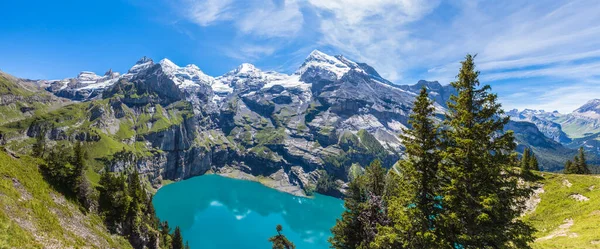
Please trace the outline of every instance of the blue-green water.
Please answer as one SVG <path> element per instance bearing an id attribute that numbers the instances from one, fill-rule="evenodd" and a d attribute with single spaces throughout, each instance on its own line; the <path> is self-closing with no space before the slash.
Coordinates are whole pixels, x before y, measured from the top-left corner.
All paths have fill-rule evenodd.
<path id="1" fill-rule="evenodd" d="M 169 222 L 170 227 L 180 226 L 184 239 L 189 241 L 191 248 L 204 249 L 268 249 L 272 246 L 266 239 L 276 234 L 275 226 L 280 223 L 283 228 L 283 233 L 295 244 L 297 249 L 323 249 L 330 248 L 327 239 L 330 235 L 330 229 L 343 211 L 343 202 L 338 199 L 321 195 L 317 195 L 313 198 L 298 197 L 269 188 L 255 182 L 232 179 L 214 175 L 204 175 L 168 185 L 160 189 L 154 197 L 153 201 L 158 217 Z"/>

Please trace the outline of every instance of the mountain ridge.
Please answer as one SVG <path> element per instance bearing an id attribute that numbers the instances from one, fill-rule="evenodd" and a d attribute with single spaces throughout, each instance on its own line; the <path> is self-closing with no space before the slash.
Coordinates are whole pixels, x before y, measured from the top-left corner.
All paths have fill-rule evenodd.
<path id="1" fill-rule="evenodd" d="M 380 159 L 386 167 L 390 167 L 401 157 L 403 148 L 398 135 L 406 128 L 414 99 L 421 87 L 426 87 L 435 103 L 437 118 L 441 120 L 447 107 L 446 103 L 455 91 L 450 85 L 442 85 L 436 81 L 420 81 L 413 85 L 395 85 L 384 79 L 369 65 L 352 61 L 342 56 L 331 56 L 316 50 L 309 54 L 297 71 L 291 74 L 263 71 L 250 64 L 245 63 L 222 75 L 215 77 L 207 75 L 193 64 L 182 67 L 165 58 L 157 63 L 144 56 L 123 75 L 109 70 L 104 76 L 86 73 L 80 78 L 55 81 L 38 81 L 39 86 L 57 95 L 72 99 L 73 103 L 66 108 L 7 124 L 0 132 L 4 133 L 1 143 L 12 145 L 16 151 L 26 152 L 30 146 L 26 141 L 42 133 L 51 143 L 80 140 L 97 149 L 91 160 L 95 166 L 91 174 L 98 174 L 106 166 L 113 171 L 124 171 L 128 165 L 134 165 L 156 189 L 166 180 L 179 180 L 211 172 L 227 174 L 234 172 L 263 176 L 268 185 L 295 194 L 302 195 L 317 184 L 319 178 L 330 174 L 340 181 L 346 181 L 353 165 L 365 166 L 374 159 Z M 541 141 L 549 149 L 537 152 L 570 154 L 575 151 L 546 139 L 535 126 L 514 125 L 520 147 L 534 145 L 533 141 Z M 554 159 L 540 162 L 543 169 L 559 170 L 563 161 Z M 326 193 L 337 197 L 343 194 L 344 188 Z M 24 138 L 18 133 L 25 133 L 28 137 Z"/>

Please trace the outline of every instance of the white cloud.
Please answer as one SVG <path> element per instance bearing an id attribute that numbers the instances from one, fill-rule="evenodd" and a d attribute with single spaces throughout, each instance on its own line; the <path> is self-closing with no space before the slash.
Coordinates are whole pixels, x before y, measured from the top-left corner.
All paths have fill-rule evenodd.
<path id="1" fill-rule="evenodd" d="M 302 28 L 303 20 L 303 16 L 300 10 L 299 4 L 295 1 L 288 0 L 278 4 L 272 1 L 263 1 L 259 4 L 260 7 L 253 8 L 239 18 L 236 22 L 239 30 L 247 34 L 265 37 L 280 37 L 287 38 L 295 36 L 298 31 Z"/>
<path id="2" fill-rule="evenodd" d="M 500 101 L 502 102 L 505 109 L 511 109 L 516 108 L 521 110 L 526 108 L 540 110 L 552 111 L 557 110 L 562 113 L 570 113 L 592 99 L 598 98 L 598 94 L 600 91 L 600 82 L 591 80 L 580 83 L 567 84 L 550 89 L 546 88 L 537 88 L 531 89 L 527 92 L 518 92 L 505 96 L 500 96 Z M 535 101 L 531 101 L 532 97 Z"/>
<path id="3" fill-rule="evenodd" d="M 228 21 L 233 23 L 239 31 L 247 35 L 267 37 L 276 37 L 289 38 L 294 36 L 302 28 L 303 20 L 303 16 L 300 10 L 300 6 L 296 0 L 275 1 L 271 0 L 237 1 L 230 0 L 179 0 L 174 5 L 177 11 L 183 15 L 188 20 L 201 26 L 205 26 L 214 25 L 223 21 Z"/>
<path id="4" fill-rule="evenodd" d="M 336 0 L 330 1 L 308 0 L 317 10 L 321 19 L 322 43 L 334 47 L 353 58 L 370 64 L 376 67 L 383 75 L 391 80 L 397 80 L 401 78 L 403 69 L 407 67 L 407 61 L 402 58 L 405 53 L 419 46 L 420 39 L 410 37 L 412 32 L 406 29 L 406 25 L 418 20 L 428 13 L 438 5 L 437 1 L 403 0 L 404 1 L 384 0 L 361 1 L 357 0 Z"/>
<path id="5" fill-rule="evenodd" d="M 213 24 L 214 22 L 231 19 L 233 17 L 230 12 L 233 10 L 233 6 L 231 6 L 234 0 L 183 0 L 176 5 L 179 6 L 185 17 L 191 21 L 196 23 L 202 26 L 207 26 Z"/>
<path id="6" fill-rule="evenodd" d="M 409 84 L 421 79 L 438 80 L 443 83 L 453 80 L 459 68 L 459 62 L 466 53 L 477 53 L 476 63 L 482 72 L 482 80 L 493 85 L 495 89 L 504 86 L 494 84 L 508 84 L 512 91 L 518 90 L 531 95 L 526 102 L 511 98 L 517 103 L 546 106 L 552 109 L 570 108 L 577 98 L 564 96 L 564 103 L 551 100 L 552 94 L 542 94 L 534 88 L 522 88 L 520 80 L 536 78 L 551 78 L 553 82 L 568 82 L 579 87 L 572 89 L 557 83 L 544 86 L 543 91 L 549 92 L 570 90 L 579 93 L 582 99 L 592 95 L 583 89 L 600 89 L 595 79 L 600 77 L 600 6 L 596 0 L 547 0 L 531 1 L 423 0 L 252 0 L 205 0 L 201 1 L 179 0 L 185 17 L 202 26 L 229 23 L 239 34 L 226 54 L 237 59 L 255 59 L 264 56 L 279 56 L 278 51 L 290 45 L 304 33 L 311 33 L 314 37 L 302 40 L 304 45 L 294 49 L 303 51 L 308 47 L 328 47 L 358 61 L 365 62 L 373 66 L 385 77 L 398 83 Z"/>

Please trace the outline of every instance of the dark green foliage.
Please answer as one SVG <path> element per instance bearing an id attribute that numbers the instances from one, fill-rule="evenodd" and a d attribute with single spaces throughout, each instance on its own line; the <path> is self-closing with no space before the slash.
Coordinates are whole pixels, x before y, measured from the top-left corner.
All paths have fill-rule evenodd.
<path id="1" fill-rule="evenodd" d="M 40 166 L 41 171 L 48 181 L 56 188 L 64 192 L 68 195 L 72 196 L 74 192 L 72 187 L 76 184 L 73 178 L 75 170 L 74 166 L 72 164 L 72 159 L 70 151 L 67 147 L 63 146 L 58 146 L 51 149 L 46 158 L 46 163 Z"/>
<path id="2" fill-rule="evenodd" d="M 132 199 L 129 195 L 125 175 L 114 175 L 107 170 L 105 170 L 100 179 L 99 211 L 104 217 L 109 228 L 114 228 L 126 220 L 129 209 Z"/>
<path id="3" fill-rule="evenodd" d="M 524 150 L 520 161 L 518 161 L 519 167 L 521 168 L 523 177 L 529 180 L 533 180 L 537 177 L 534 176 L 536 175 L 531 173 L 532 170 L 539 171 L 539 164 L 536 156 L 530 148 L 526 147 Z"/>
<path id="4" fill-rule="evenodd" d="M 438 165 L 441 161 L 440 152 L 441 143 L 437 126 L 434 122 L 434 108 L 425 88 L 422 89 L 416 101 L 409 122 L 411 129 L 405 129 L 401 137 L 406 150 L 406 156 L 399 164 L 399 173 L 392 172 L 389 179 L 399 182 L 402 186 L 396 188 L 388 186 L 388 216 L 390 220 L 390 225 L 382 230 L 378 235 L 378 240 L 374 246 L 380 248 L 441 248 L 443 245 L 440 240 L 436 222 L 438 216 L 441 212 L 441 180 L 438 173 Z"/>
<path id="5" fill-rule="evenodd" d="M 138 213 L 142 213 L 146 212 L 146 206 L 148 201 L 147 195 L 143 189 L 142 190 L 142 185 L 139 178 L 139 174 L 135 168 L 128 178 L 128 193 L 132 200 L 129 208 L 128 215 L 133 216 Z"/>
<path id="6" fill-rule="evenodd" d="M 38 157 L 43 158 L 46 151 L 46 142 L 45 131 L 41 131 L 37 134 L 36 139 L 36 140 L 32 147 L 32 154 L 34 157 Z"/>
<path id="7" fill-rule="evenodd" d="M 339 187 L 332 176 L 328 174 L 325 170 L 319 170 L 319 172 L 321 176 L 318 178 L 316 186 L 316 190 L 317 192 L 325 194 L 331 192 L 329 191 L 334 191 Z"/>
<path id="8" fill-rule="evenodd" d="M 128 237 L 134 248 L 152 247 L 156 240 L 160 241 L 160 248 L 172 248 L 176 246 L 175 248 L 183 248 L 183 241 L 179 227 L 176 228 L 173 234 L 170 234 L 171 230 L 167 222 L 160 223 L 156 216 L 154 208 L 152 204 L 152 198 L 149 198 L 143 186 L 139 173 L 135 169 L 131 170 L 129 174 L 120 174 L 110 173 L 107 168 L 100 178 L 100 185 L 99 210 L 105 220 L 106 225 L 114 232 L 118 232 L 123 235 Z"/>
<path id="9" fill-rule="evenodd" d="M 536 156 L 532 152 L 532 154 L 529 161 L 529 169 L 532 170 L 539 171 L 539 164 Z"/>
<path id="10" fill-rule="evenodd" d="M 190 249 L 189 243 L 190 242 L 186 241 L 184 249 L 185 248 L 186 249 Z"/>
<path id="11" fill-rule="evenodd" d="M 277 235 L 273 236 L 268 239 L 272 244 L 272 248 L 275 249 L 295 249 L 295 245 L 290 241 L 281 233 L 282 229 L 282 226 L 278 224 L 276 227 Z"/>
<path id="12" fill-rule="evenodd" d="M 381 161 L 376 159 L 370 165 L 366 167 L 365 172 L 365 176 L 367 180 L 366 183 L 366 187 L 370 194 L 378 196 L 383 196 L 384 192 L 385 184 L 385 177 L 387 170 L 382 167 Z"/>
<path id="13" fill-rule="evenodd" d="M 518 185 L 519 176 L 513 169 L 511 153 L 515 147 L 512 131 L 502 132 L 504 126 L 510 119 L 504 115 L 496 95 L 489 92 L 491 88 L 487 85 L 481 87 L 478 78 L 479 72 L 475 70 L 474 57 L 467 54 L 458 75 L 458 80 L 451 83 L 459 94 L 452 96 L 448 105 L 449 109 L 444 124 L 448 129 L 443 132 L 444 149 L 441 153 L 443 157 L 440 172 L 443 180 L 441 191 L 443 198 L 443 211 L 440 216 L 441 239 L 447 247 L 474 248 L 529 248 L 528 243 L 533 241 L 532 233 L 533 229 L 518 218 L 524 208 L 524 200 L 531 194 L 531 189 Z"/>
<path id="14" fill-rule="evenodd" d="M 573 162 L 571 160 L 567 160 L 565 163 L 565 167 L 563 173 L 568 174 L 575 174 L 576 170 L 573 166 Z"/>
<path id="15" fill-rule="evenodd" d="M 531 154 L 532 153 L 531 150 L 529 148 L 525 148 L 523 153 L 522 156 L 520 164 L 521 169 L 525 170 L 529 170 L 530 168 L 529 169 Z"/>
<path id="16" fill-rule="evenodd" d="M 171 249 L 184 249 L 183 239 L 181 233 L 179 226 L 176 226 L 172 236 L 171 247 Z"/>
<path id="17" fill-rule="evenodd" d="M 171 244 L 171 235 L 170 237 L 171 230 L 169 226 L 168 221 L 165 221 L 160 223 L 160 227 L 161 242 L 161 247 L 164 248 L 169 248 Z"/>
<path id="18" fill-rule="evenodd" d="M 73 182 L 72 188 L 78 200 L 83 206 L 86 210 L 90 210 L 95 209 L 97 204 L 96 197 L 96 192 L 87 178 L 85 173 L 86 169 L 86 161 L 88 158 L 87 152 L 83 146 L 82 142 L 76 142 L 74 149 L 74 154 L 71 161 L 73 166 L 72 178 Z"/>
<path id="19" fill-rule="evenodd" d="M 351 181 L 344 200 L 344 205 L 346 209 L 342 215 L 342 219 L 337 219 L 336 224 L 331 230 L 333 236 L 329 240 L 332 248 L 342 249 L 351 248 L 368 248 L 370 243 L 376 238 L 378 227 L 388 224 L 384 199 L 385 180 L 386 170 L 382 167 L 380 162 L 376 160 L 367 167 L 364 175 L 360 175 Z"/>
<path id="20" fill-rule="evenodd" d="M 531 149 L 527 148 L 525 148 L 520 162 L 519 161 L 520 168 L 526 171 L 532 170 L 539 171 L 539 164 L 537 158 Z"/>
<path id="21" fill-rule="evenodd" d="M 573 161 L 568 160 L 565 165 L 565 168 L 563 172 L 566 174 L 591 174 L 591 172 L 587 164 L 586 159 L 585 153 L 583 149 L 583 147 L 579 147 L 578 154 L 574 157 Z"/>
<path id="22" fill-rule="evenodd" d="M 332 235 L 329 239 L 332 248 L 341 249 L 357 248 L 362 242 L 362 229 L 363 225 L 359 217 L 362 210 L 362 205 L 366 200 L 367 195 L 364 186 L 364 177 L 361 175 L 350 182 L 344 201 L 345 210 L 342 214 L 341 219 L 336 219 L 336 225 L 331 229 Z"/>
<path id="23" fill-rule="evenodd" d="M 74 145 L 73 154 L 67 146 L 58 146 L 51 149 L 46 158 L 46 163 L 40 166 L 40 169 L 48 181 L 57 189 L 67 196 L 74 197 L 81 203 L 85 210 L 89 211 L 95 209 L 96 205 L 96 194 L 85 174 L 86 166 L 85 162 L 87 155 L 81 141 Z"/>

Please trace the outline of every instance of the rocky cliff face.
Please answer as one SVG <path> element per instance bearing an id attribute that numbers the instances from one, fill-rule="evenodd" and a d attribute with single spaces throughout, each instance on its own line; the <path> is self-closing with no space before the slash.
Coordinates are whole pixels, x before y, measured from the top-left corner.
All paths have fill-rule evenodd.
<path id="1" fill-rule="evenodd" d="M 303 190 L 313 188 L 324 172 L 343 182 L 347 180 L 351 169 L 366 165 L 376 158 L 389 168 L 400 158 L 403 149 L 398 136 L 406 126 L 415 96 L 422 87 L 426 88 L 434 101 L 440 120 L 447 107 L 446 103 L 455 92 L 451 86 L 442 86 L 439 82 L 420 81 L 415 85 L 395 85 L 381 77 L 375 69 L 366 64 L 354 62 L 342 56 L 332 56 L 313 50 L 295 73 L 290 75 L 261 70 L 250 64 L 244 64 L 217 78 L 206 75 L 195 64 L 181 67 L 165 58 L 158 63 L 146 57 L 142 58 L 124 75 L 110 71 L 101 76 L 85 71 L 75 78 L 56 81 L 39 81 L 39 85 L 52 93 L 81 102 L 26 120 L 10 125 L 12 130 L 25 129 L 29 137 L 34 137 L 43 132 L 50 141 L 71 140 L 87 141 L 93 152 L 93 160 L 108 166 L 112 171 L 122 171 L 132 164 L 157 188 L 165 180 L 177 180 L 212 172 L 238 177 L 261 176 L 261 182 L 295 194 L 304 194 Z M 535 139 L 545 139 L 536 126 L 512 125 L 520 144 L 536 147 Z M 546 134 L 553 134 L 551 129 L 540 129 Z M 340 195 L 336 190 L 327 194 Z"/>
<path id="2" fill-rule="evenodd" d="M 212 172 L 227 174 L 234 172 L 265 177 L 272 185 L 296 194 L 303 194 L 302 189 L 313 187 L 324 171 L 345 182 L 352 162 L 365 166 L 375 159 L 381 159 L 388 168 L 399 159 L 402 148 L 398 135 L 405 126 L 416 93 L 394 85 L 380 76 L 374 68 L 362 63 L 357 63 L 340 56 L 331 56 L 314 50 L 295 73 L 290 75 L 273 72 L 265 72 L 249 64 L 243 64 L 234 70 L 215 78 L 207 75 L 194 65 L 181 67 L 166 59 L 156 63 L 147 57 L 141 58 L 125 75 L 109 71 L 103 77 L 87 71 L 75 78 L 56 81 L 41 81 L 37 83 L 56 95 L 84 102 L 71 105 L 70 109 L 49 114 L 27 123 L 28 136 L 33 137 L 42 132 L 51 140 L 88 140 L 92 147 L 108 148 L 106 153 L 95 153 L 95 159 L 103 162 L 115 171 L 125 170 L 127 165 L 133 164 L 158 187 L 164 179 L 177 180 Z"/>

